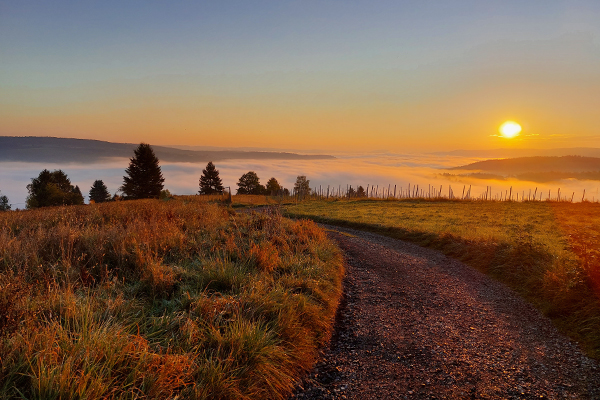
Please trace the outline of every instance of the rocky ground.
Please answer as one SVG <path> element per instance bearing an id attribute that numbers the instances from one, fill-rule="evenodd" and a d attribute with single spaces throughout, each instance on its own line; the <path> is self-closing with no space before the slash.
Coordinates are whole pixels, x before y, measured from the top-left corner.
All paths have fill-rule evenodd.
<path id="1" fill-rule="evenodd" d="M 291 399 L 593 399 L 600 399 L 600 365 L 582 354 L 574 344 L 557 332 L 550 321 L 506 287 L 465 265 L 434 251 L 374 234 L 334 227 L 327 227 L 347 256 L 347 276 L 345 282 L 345 294 L 338 315 L 334 337 L 314 370 L 299 386 Z"/>

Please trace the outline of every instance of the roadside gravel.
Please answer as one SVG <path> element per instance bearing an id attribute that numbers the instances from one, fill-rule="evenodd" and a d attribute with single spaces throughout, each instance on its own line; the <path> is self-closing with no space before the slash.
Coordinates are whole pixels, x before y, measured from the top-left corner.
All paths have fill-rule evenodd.
<path id="1" fill-rule="evenodd" d="M 600 365 L 582 354 L 576 345 L 557 332 L 550 321 L 508 288 L 475 270 L 438 252 L 375 234 L 325 225 L 346 255 L 347 265 L 344 297 L 338 313 L 334 336 L 315 369 L 298 387 L 291 399 L 600 399 Z"/>

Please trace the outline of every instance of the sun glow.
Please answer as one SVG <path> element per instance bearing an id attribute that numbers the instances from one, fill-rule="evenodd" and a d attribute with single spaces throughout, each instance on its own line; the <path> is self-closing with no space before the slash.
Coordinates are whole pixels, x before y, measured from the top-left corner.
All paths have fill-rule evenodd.
<path id="1" fill-rule="evenodd" d="M 500 126 L 499 131 L 503 137 L 508 138 L 513 138 L 517 136 L 518 136 L 522 129 L 521 126 L 517 123 L 513 121 L 506 121 Z"/>

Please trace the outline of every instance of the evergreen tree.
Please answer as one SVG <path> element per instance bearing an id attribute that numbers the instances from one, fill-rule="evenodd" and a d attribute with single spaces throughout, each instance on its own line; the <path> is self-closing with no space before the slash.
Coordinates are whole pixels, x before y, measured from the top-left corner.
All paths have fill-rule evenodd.
<path id="1" fill-rule="evenodd" d="M 41 207 L 64 205 L 80 205 L 84 203 L 84 200 L 80 190 L 77 186 L 74 187 L 65 173 L 61 170 L 56 170 L 52 172 L 44 169 L 37 178 L 32 178 L 30 183 L 27 187 L 29 195 L 26 201 L 27 208 L 31 209 Z"/>
<path id="2" fill-rule="evenodd" d="M 259 178 L 254 171 L 249 171 L 249 172 L 241 176 L 237 184 L 238 188 L 237 190 L 237 194 L 252 194 L 256 195 L 264 193 L 264 186 L 260 185 Z"/>
<path id="3" fill-rule="evenodd" d="M 0 195 L 0 212 L 3 211 L 8 211 L 11 209 L 11 205 L 7 196 L 6 195 L 2 195 L 1 197 Z"/>
<path id="4" fill-rule="evenodd" d="M 98 203 L 106 202 L 111 200 L 111 196 L 102 180 L 95 180 L 89 192 L 89 200 Z"/>
<path id="5" fill-rule="evenodd" d="M 217 170 L 212 162 L 209 162 L 206 167 L 202 172 L 202 175 L 199 180 L 199 194 L 219 194 L 223 192 L 224 188 L 222 185 L 222 182 L 219 176 L 219 171 Z"/>
<path id="6" fill-rule="evenodd" d="M 129 167 L 125 171 L 128 176 L 124 176 L 124 185 L 120 188 L 125 195 L 127 199 L 135 199 L 158 198 L 163 187 L 164 180 L 158 160 L 149 144 L 141 143 L 134 151 L 134 157 L 130 159 Z"/>
<path id="7" fill-rule="evenodd" d="M 271 196 L 277 195 L 282 188 L 278 181 L 273 177 L 267 182 L 267 183 L 265 188 L 267 193 L 268 194 L 273 195 Z"/>
<path id="8" fill-rule="evenodd" d="M 294 191 L 296 195 L 298 195 L 302 196 L 310 194 L 311 191 L 310 186 L 310 182 L 311 181 L 307 180 L 306 176 L 297 176 L 297 179 L 294 185 Z"/>
<path id="9" fill-rule="evenodd" d="M 357 197 L 365 197 L 366 195 L 365 189 L 361 186 L 358 186 L 357 191 L 356 193 Z"/>

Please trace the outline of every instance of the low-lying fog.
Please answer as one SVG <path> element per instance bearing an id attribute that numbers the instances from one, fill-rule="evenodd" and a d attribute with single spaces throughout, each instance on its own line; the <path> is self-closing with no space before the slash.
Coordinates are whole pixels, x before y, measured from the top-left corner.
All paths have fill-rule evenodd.
<path id="1" fill-rule="evenodd" d="M 513 187 L 513 198 L 517 192 L 520 200 L 524 190 L 526 196 L 537 187 L 538 199 L 541 191 L 545 200 L 550 189 L 552 198 L 556 198 L 558 187 L 562 195 L 570 198 L 575 191 L 574 201 L 581 201 L 584 188 L 586 200 L 599 200 L 600 181 L 567 179 L 555 182 L 541 183 L 513 180 L 488 180 L 466 177 L 443 177 L 443 173 L 449 172 L 445 168 L 464 165 L 481 159 L 461 157 L 389 154 L 338 154 L 334 160 L 281 161 L 275 160 L 232 160 L 215 163 L 225 187 L 230 186 L 234 194 L 239 177 L 249 171 L 255 171 L 264 185 L 270 177 L 275 177 L 283 186 L 291 189 L 298 175 L 306 175 L 312 187 L 335 187 L 379 185 L 379 188 L 397 185 L 397 191 L 406 191 L 408 184 L 428 190 L 428 184 L 438 188 L 442 185 L 444 195 L 448 194 L 448 185 L 452 186 L 455 196 L 462 196 L 463 186 L 472 185 L 471 196 L 476 197 L 485 192 L 487 186 L 491 186 L 493 197 Z M 8 197 L 13 209 L 24 208 L 27 194 L 26 185 L 45 168 L 49 170 L 62 169 L 86 197 L 95 179 L 102 179 L 111 193 L 115 193 L 123 181 L 124 170 L 128 165 L 129 159 L 115 159 L 105 163 L 85 164 L 0 163 L 0 192 Z M 198 192 L 198 181 L 205 164 L 178 163 L 161 163 L 166 188 L 173 194 L 194 194 Z"/>

